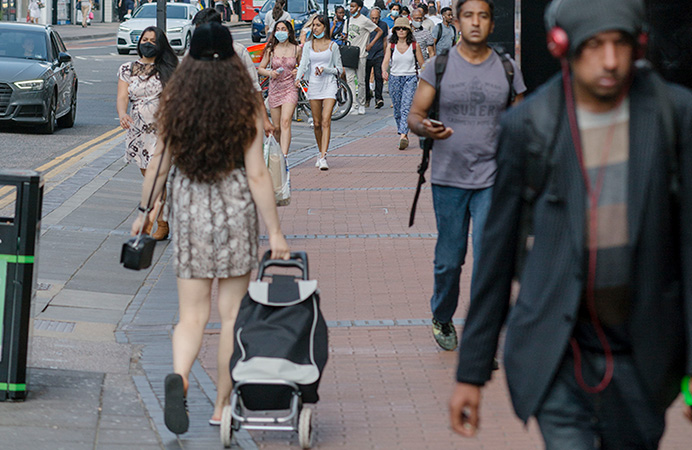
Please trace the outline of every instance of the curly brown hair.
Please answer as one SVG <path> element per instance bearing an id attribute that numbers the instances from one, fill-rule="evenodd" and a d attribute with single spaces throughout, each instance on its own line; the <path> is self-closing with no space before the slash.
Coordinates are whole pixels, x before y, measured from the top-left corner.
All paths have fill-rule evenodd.
<path id="1" fill-rule="evenodd" d="M 185 57 L 162 92 L 160 105 L 156 115 L 158 136 L 167 144 L 176 165 L 182 173 L 195 181 L 210 183 L 218 180 L 242 163 L 245 150 L 257 136 L 256 119 L 259 112 L 259 103 L 248 73 L 237 54 L 227 59 L 210 61 L 196 60 L 189 56 Z"/>

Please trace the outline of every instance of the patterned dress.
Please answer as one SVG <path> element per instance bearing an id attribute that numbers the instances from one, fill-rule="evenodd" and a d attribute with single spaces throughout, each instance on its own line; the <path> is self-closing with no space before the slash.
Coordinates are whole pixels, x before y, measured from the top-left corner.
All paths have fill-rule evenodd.
<path id="1" fill-rule="evenodd" d="M 298 98 L 297 88 L 295 86 L 295 78 L 292 72 L 296 67 L 298 57 L 294 56 L 273 56 L 271 62 L 272 71 L 280 68 L 284 69 L 276 79 L 270 79 L 268 97 L 268 103 L 270 108 L 276 108 L 284 104 L 297 104 Z"/>
<path id="2" fill-rule="evenodd" d="M 134 122 L 127 131 L 126 138 L 126 151 L 125 158 L 127 162 L 135 161 L 139 168 L 146 169 L 156 146 L 156 133 L 154 117 L 159 105 L 159 98 L 163 88 L 158 76 L 148 76 L 154 68 L 152 64 L 146 64 L 136 61 L 123 64 L 119 69 L 118 74 L 119 79 L 128 83 L 128 94 L 131 107 L 130 116 Z"/>
<path id="3" fill-rule="evenodd" d="M 211 183 L 195 182 L 175 168 L 171 177 L 171 212 L 169 219 L 172 225 L 172 239 L 174 247 L 174 264 L 177 277 L 186 279 L 193 278 L 225 278 L 243 275 L 256 268 L 258 259 L 257 254 L 259 230 L 256 210 L 249 188 L 245 168 L 236 168 L 217 182 Z"/>

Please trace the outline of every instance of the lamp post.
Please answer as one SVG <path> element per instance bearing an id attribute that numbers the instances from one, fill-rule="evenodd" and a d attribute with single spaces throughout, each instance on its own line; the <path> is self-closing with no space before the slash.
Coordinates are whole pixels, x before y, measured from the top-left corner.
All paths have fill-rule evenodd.
<path id="1" fill-rule="evenodd" d="M 157 18 L 156 26 L 165 32 L 167 31 L 166 24 L 166 12 L 167 4 L 166 0 L 157 0 L 157 9 L 156 20 Z"/>

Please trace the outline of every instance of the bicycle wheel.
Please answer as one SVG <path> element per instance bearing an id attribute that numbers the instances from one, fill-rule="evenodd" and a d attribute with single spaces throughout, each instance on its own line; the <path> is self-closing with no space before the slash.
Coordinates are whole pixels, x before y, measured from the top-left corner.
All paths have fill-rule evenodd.
<path id="1" fill-rule="evenodd" d="M 307 97 L 307 90 L 308 82 L 302 79 L 301 84 L 301 88 L 298 89 L 298 101 L 296 106 L 295 117 L 296 120 L 299 121 L 299 117 L 298 117 L 301 112 L 306 116 L 308 120 L 312 118 L 312 113 L 310 103 Z"/>
<path id="2" fill-rule="evenodd" d="M 353 102 L 353 96 L 352 92 L 346 82 L 339 78 L 337 80 L 337 100 L 335 104 L 334 108 L 332 112 L 332 120 L 338 120 L 346 116 L 350 110 Z"/>

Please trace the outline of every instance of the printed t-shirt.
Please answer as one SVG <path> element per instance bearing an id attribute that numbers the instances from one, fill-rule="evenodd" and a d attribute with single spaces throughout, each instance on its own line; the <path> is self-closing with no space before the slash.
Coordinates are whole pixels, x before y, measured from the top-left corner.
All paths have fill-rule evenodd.
<path id="1" fill-rule="evenodd" d="M 472 64 L 465 60 L 455 48 L 449 54 L 446 69 L 441 81 L 440 110 L 440 120 L 455 131 L 448 139 L 435 141 L 431 155 L 431 183 L 465 189 L 480 189 L 493 186 L 497 168 L 495 159 L 497 139 L 499 134 L 499 117 L 506 107 L 510 91 L 505 71 L 499 56 L 493 51 L 487 59 L 479 64 Z M 435 87 L 435 56 L 427 61 L 422 72 L 421 79 Z M 512 61 L 514 68 L 514 87 L 517 94 L 523 93 L 526 89 L 522 75 L 516 64 Z"/>
<path id="2" fill-rule="evenodd" d="M 367 55 L 366 47 L 370 40 L 370 33 L 376 30 L 377 26 L 370 19 L 365 17 L 363 14 L 359 14 L 358 17 L 352 18 L 348 21 L 348 39 L 352 46 L 356 46 L 360 48 L 360 58 L 365 58 Z"/>

